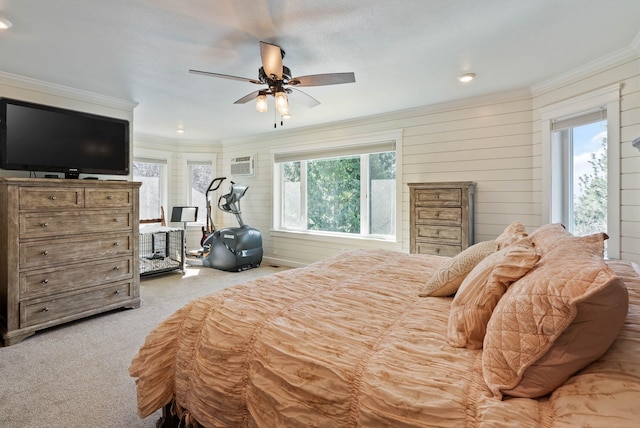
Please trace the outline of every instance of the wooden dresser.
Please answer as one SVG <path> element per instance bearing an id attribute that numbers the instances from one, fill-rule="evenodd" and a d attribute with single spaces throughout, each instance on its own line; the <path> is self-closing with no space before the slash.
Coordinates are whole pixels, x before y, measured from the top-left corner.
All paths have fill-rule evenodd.
<path id="1" fill-rule="evenodd" d="M 453 256 L 473 244 L 473 217 L 474 197 L 476 182 L 435 182 L 433 183 L 409 183 L 410 193 L 410 252 L 414 253 Z"/>
<path id="2" fill-rule="evenodd" d="M 139 232 L 138 195 L 140 183 L 123 181 L 8 178 L 0 178 L 0 300 L 0 332 L 5 346 L 17 343 L 38 330 L 120 307 L 134 308 L 140 306 L 138 247 Z"/>

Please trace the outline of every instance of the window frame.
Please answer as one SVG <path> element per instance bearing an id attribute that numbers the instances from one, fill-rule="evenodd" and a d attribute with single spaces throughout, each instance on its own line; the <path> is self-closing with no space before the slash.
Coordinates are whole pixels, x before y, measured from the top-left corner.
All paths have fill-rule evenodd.
<path id="1" fill-rule="evenodd" d="M 581 115 L 600 108 L 606 108 L 607 130 L 607 210 L 607 233 L 609 237 L 607 244 L 607 255 L 611 258 L 620 258 L 620 113 L 620 84 L 615 84 L 540 109 L 541 124 L 542 190 L 541 210 L 542 224 L 562 222 L 562 196 L 556 181 L 562 174 L 562 167 L 554 156 L 555 142 L 552 137 L 552 122 L 556 120 L 562 120 Z"/>
<path id="2" fill-rule="evenodd" d="M 195 163 L 203 164 L 207 163 L 211 163 L 211 180 L 216 177 L 217 171 L 216 164 L 217 166 L 217 154 L 213 153 L 202 153 L 191 152 L 187 153 L 183 153 L 182 171 L 182 175 L 184 178 L 184 186 L 183 191 L 186 196 L 186 200 L 183 201 L 186 206 L 193 206 L 191 195 L 191 186 L 192 182 L 191 165 Z M 206 225 L 206 210 L 198 214 L 198 221 L 187 226 L 196 227 L 200 227 Z"/>
<path id="3" fill-rule="evenodd" d="M 304 149 L 275 149 L 271 151 L 273 193 L 272 208 L 272 233 L 281 234 L 288 236 L 303 235 L 307 237 L 317 237 L 321 239 L 360 239 L 376 241 L 400 242 L 402 234 L 402 130 L 393 130 L 389 131 L 364 134 L 346 137 L 315 141 L 305 144 Z M 395 150 L 396 173 L 395 182 L 395 205 L 396 209 L 394 235 L 367 235 L 309 230 L 298 230 L 282 229 L 281 225 L 282 217 L 282 196 L 281 163 L 276 162 L 277 158 L 283 155 L 313 153 L 321 151 L 328 155 L 321 158 L 330 157 L 342 157 L 341 151 L 362 147 L 365 152 L 367 146 L 379 145 L 383 141 L 395 142 Z M 361 207 L 365 207 L 367 212 L 368 197 L 363 197 L 361 201 Z M 303 175 L 301 170 L 301 180 L 307 180 Z M 301 198 L 306 199 L 306 191 Z"/>
<path id="4" fill-rule="evenodd" d="M 135 150 L 132 161 L 132 171 L 131 176 L 133 180 L 133 162 L 151 162 L 155 161 L 158 163 L 162 164 L 160 182 L 160 205 L 165 209 L 165 217 L 167 214 L 169 195 L 169 176 L 172 169 L 172 156 L 170 152 L 157 150 L 143 149 L 144 148 Z M 158 213 L 158 218 L 160 217 L 160 213 Z"/>

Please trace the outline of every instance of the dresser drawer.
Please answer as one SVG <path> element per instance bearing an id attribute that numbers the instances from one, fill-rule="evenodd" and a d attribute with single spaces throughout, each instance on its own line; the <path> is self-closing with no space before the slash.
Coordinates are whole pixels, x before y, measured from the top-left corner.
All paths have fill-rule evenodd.
<path id="1" fill-rule="evenodd" d="M 133 191 L 130 189 L 99 189 L 87 188 L 85 191 L 85 207 L 90 208 L 108 208 L 131 207 L 133 203 L 132 197 Z"/>
<path id="2" fill-rule="evenodd" d="M 123 282 L 115 284 L 108 284 L 101 286 L 93 287 L 89 289 L 57 296 L 49 299 L 37 299 L 20 303 L 20 327 L 23 328 L 59 319 L 95 309 L 105 307 L 109 305 L 128 300 L 132 297 L 132 286 L 131 282 Z"/>
<path id="3" fill-rule="evenodd" d="M 111 211 L 107 212 L 97 211 L 72 211 L 68 212 L 40 213 L 23 213 L 19 215 L 20 229 L 20 239 L 28 238 L 45 237 L 67 235 L 75 235 L 85 233 L 95 233 L 132 230 L 132 213 L 129 211 Z"/>
<path id="4" fill-rule="evenodd" d="M 462 202 L 462 189 L 450 189 L 444 188 L 442 189 L 422 189 L 415 192 L 415 206 L 460 206 Z"/>
<path id="5" fill-rule="evenodd" d="M 416 240 L 436 240 L 439 242 L 454 244 L 460 244 L 462 237 L 462 231 L 461 227 L 436 226 L 424 225 L 416 225 Z"/>
<path id="6" fill-rule="evenodd" d="M 25 242 L 20 245 L 19 254 L 19 262 L 20 270 L 31 268 L 45 268 L 67 263 L 87 262 L 89 260 L 102 260 L 106 258 L 131 255 L 133 240 L 132 234 L 96 234 L 95 236 L 76 238 L 71 238 Z M 92 267 L 87 265 L 85 271 L 87 276 L 91 276 Z"/>
<path id="7" fill-rule="evenodd" d="M 97 262 L 82 263 L 50 269 L 44 269 L 22 272 L 20 274 L 20 299 L 32 298 L 87 287 L 93 285 L 124 280 L 132 278 L 132 258 L 120 258 Z M 86 275 L 89 269 L 92 275 Z"/>
<path id="8" fill-rule="evenodd" d="M 61 209 L 76 208 L 82 208 L 83 204 L 83 188 L 39 188 L 23 187 L 19 189 L 19 210 Z"/>
<path id="9" fill-rule="evenodd" d="M 454 226 L 461 225 L 462 221 L 462 208 L 443 208 L 421 207 L 417 207 L 415 210 L 416 215 L 415 222 L 417 224 L 424 224 L 426 223 L 434 225 L 449 225 Z"/>
<path id="10" fill-rule="evenodd" d="M 427 254 L 444 256 L 451 257 L 456 255 L 460 253 L 462 249 L 460 245 L 446 245 L 431 243 L 420 243 L 419 241 L 416 245 L 416 252 L 419 254 Z"/>

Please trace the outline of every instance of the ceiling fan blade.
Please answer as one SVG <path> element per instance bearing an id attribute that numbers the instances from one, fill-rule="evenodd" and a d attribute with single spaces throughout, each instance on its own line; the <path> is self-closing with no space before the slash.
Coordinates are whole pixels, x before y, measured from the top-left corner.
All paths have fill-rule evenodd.
<path id="1" fill-rule="evenodd" d="M 302 76 L 293 78 L 289 81 L 289 85 L 300 86 L 318 86 L 351 83 L 355 82 L 355 74 L 352 72 L 345 72 L 343 73 L 332 73 L 312 75 Z"/>
<path id="2" fill-rule="evenodd" d="M 258 80 L 234 76 L 223 74 L 204 71 L 189 69 L 189 73 L 196 74 L 204 75 L 206 76 L 222 78 L 241 81 L 248 82 L 256 84 L 264 84 Z"/>
<path id="3" fill-rule="evenodd" d="M 283 65 L 282 60 L 283 56 L 283 52 L 279 46 L 260 41 L 260 50 L 263 67 L 265 73 L 268 77 L 275 76 L 278 80 L 282 80 Z"/>
<path id="4" fill-rule="evenodd" d="M 299 103 L 307 107 L 312 108 L 320 104 L 316 99 L 304 92 L 293 88 L 287 88 L 288 98 L 295 102 Z"/>
<path id="5" fill-rule="evenodd" d="M 254 99 L 258 96 L 260 91 L 255 91 L 245 96 L 234 102 L 234 104 L 243 104 L 248 102 Z"/>

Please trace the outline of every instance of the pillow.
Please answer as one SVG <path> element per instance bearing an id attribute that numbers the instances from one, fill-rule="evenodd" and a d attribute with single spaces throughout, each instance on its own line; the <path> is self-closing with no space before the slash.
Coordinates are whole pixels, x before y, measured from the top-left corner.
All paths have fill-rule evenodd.
<path id="1" fill-rule="evenodd" d="M 479 263 L 469 274 L 462 283 L 452 302 L 448 322 L 448 343 L 454 347 L 466 347 L 472 349 L 482 348 L 487 324 L 496 305 L 511 283 L 522 277 L 536 264 L 540 257 L 527 237 L 518 242 L 488 256 Z"/>
<path id="2" fill-rule="evenodd" d="M 533 398 L 548 394 L 561 385 L 576 372 L 602 356 L 613 342 L 623 326 L 628 309 L 628 293 L 623 283 L 604 262 L 602 255 L 606 234 L 601 233 L 584 237 L 566 236 L 547 253 L 542 255 L 539 263 L 524 277 L 512 284 L 495 308 L 487 327 L 482 358 L 482 365 L 485 382 L 494 395 L 500 398 L 504 395 Z"/>
<path id="3" fill-rule="evenodd" d="M 515 221 L 508 226 L 496 239 L 497 244 L 499 250 L 504 248 L 515 243 L 528 236 L 525 228 L 519 221 Z"/>
<path id="4" fill-rule="evenodd" d="M 541 254 L 545 254 L 559 244 L 562 239 L 573 237 L 573 235 L 565 229 L 564 225 L 557 223 L 544 225 L 533 231 L 529 236 L 529 237 L 534 245 Z"/>
<path id="5" fill-rule="evenodd" d="M 422 297 L 431 296 L 439 297 L 448 296 L 456 292 L 461 283 L 470 271 L 483 259 L 493 252 L 497 251 L 497 245 L 496 241 L 492 240 L 478 243 L 466 249 L 457 255 L 446 261 L 433 275 L 418 294 Z"/>

